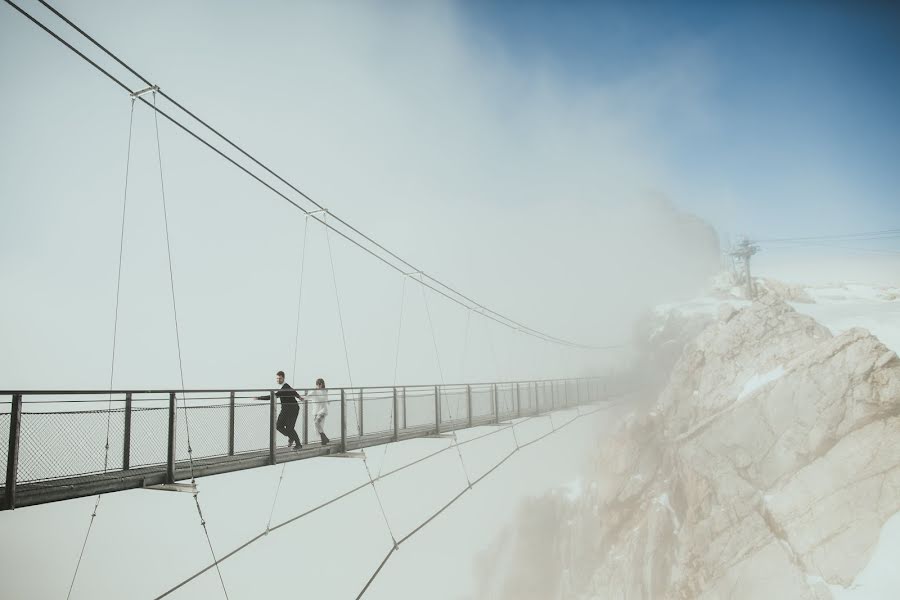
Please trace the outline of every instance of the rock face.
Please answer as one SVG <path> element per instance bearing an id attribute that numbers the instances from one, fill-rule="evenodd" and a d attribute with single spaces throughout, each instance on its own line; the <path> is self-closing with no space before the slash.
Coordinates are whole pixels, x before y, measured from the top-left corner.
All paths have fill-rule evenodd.
<path id="1" fill-rule="evenodd" d="M 773 294 L 740 310 L 724 306 L 717 320 L 685 347 L 656 406 L 648 414 L 630 419 L 598 451 L 579 496 L 559 494 L 536 500 L 521 510 L 512 529 L 481 559 L 481 597 L 507 598 L 686 599 L 831 599 L 833 591 L 849 586 L 869 560 L 883 524 L 900 509 L 900 359 L 864 329 L 854 329 L 834 337 L 813 319 L 798 313 Z M 492 561 L 502 555 L 504 566 Z"/>

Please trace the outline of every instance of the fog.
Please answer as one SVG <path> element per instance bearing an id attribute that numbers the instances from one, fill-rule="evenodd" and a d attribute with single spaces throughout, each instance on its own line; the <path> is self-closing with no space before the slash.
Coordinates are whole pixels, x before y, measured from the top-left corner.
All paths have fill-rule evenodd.
<path id="1" fill-rule="evenodd" d="M 718 261 L 716 235 L 675 208 L 648 128 L 664 98 L 676 106 L 693 64 L 677 55 L 670 64 L 605 87 L 566 81 L 540 65 L 516 66 L 485 37 L 464 29 L 454 7 L 295 6 L 249 14 L 238 6 L 217 7 L 216 26 L 208 26 L 203 8 L 178 5 L 138 18 L 128 5 L 80 7 L 72 17 L 199 115 L 237 141 L 319 202 L 424 271 L 503 314 L 550 334 L 597 346 L 629 344 L 630 323 L 646 306 L 695 292 Z M 0 377 L 6 388 L 103 388 L 109 375 L 129 108 L 128 97 L 36 29 L 10 16 L 3 21 L 3 45 L 25 59 L 3 61 L 4 116 L 2 232 L 3 340 Z M 160 133 L 186 386 L 266 386 L 277 368 L 292 374 L 304 217 L 300 212 L 163 120 Z M 139 103 L 135 109 L 114 386 L 172 387 L 178 380 L 153 116 Z M 353 384 L 392 384 L 402 295 L 405 299 L 396 379 L 405 383 L 436 383 L 441 379 L 420 289 L 332 233 L 331 243 Z M 497 326 L 466 311 L 427 293 L 445 382 L 581 375 L 610 366 L 612 353 L 564 350 Z M 308 230 L 296 381 L 324 376 L 331 386 L 349 384 L 324 229 L 313 221 Z"/>
<path id="2" fill-rule="evenodd" d="M 187 4 L 167 1 L 148 7 L 132 2 L 60 5 L 71 18 L 168 93 L 324 206 L 421 270 L 501 314 L 551 335 L 603 349 L 573 349 L 526 336 L 449 302 L 335 235 L 162 118 L 158 124 L 182 362 L 176 346 L 154 113 L 140 103 L 134 106 L 115 356 L 111 356 L 131 102 L 125 93 L 6 6 L 0 14 L 0 283 L 0 389 L 76 389 L 181 387 L 214 388 L 269 386 L 277 369 L 300 389 L 322 376 L 330 387 L 507 381 L 608 374 L 635 367 L 645 383 L 664 386 L 682 346 L 650 358 L 636 332 L 649 330 L 648 310 L 702 296 L 723 264 L 719 232 L 797 234 L 851 225 L 853 181 L 830 160 L 804 162 L 825 173 L 807 188 L 796 187 L 809 171 L 758 176 L 772 188 L 822 191 L 821 212 L 810 216 L 809 204 L 787 206 L 784 221 L 757 207 L 755 197 L 711 164 L 676 132 L 696 129 L 700 147 L 711 129 L 729 130 L 715 109 L 717 62 L 703 42 L 675 36 L 650 63 L 637 61 L 619 77 L 585 78 L 536 45 L 524 59 L 460 5 L 439 3 Z M 563 579 L 565 558 L 527 536 L 559 531 L 560 515 L 584 518 L 592 509 L 547 493 L 606 463 L 596 448 L 631 410 L 655 402 L 655 390 L 525 450 L 395 554 L 368 596 L 469 597 L 487 589 L 518 596 L 522 582 L 540 571 L 489 555 L 539 557 L 548 589 Z M 389 539 L 369 490 L 250 546 L 223 566 L 225 581 L 236 598 L 303 592 L 324 597 L 353 597 L 385 553 Z M 136 490 L 104 496 L 74 597 L 154 596 L 210 563 L 191 496 Z M 219 556 L 258 534 L 268 515 L 284 520 L 366 480 L 358 460 L 318 459 L 200 479 L 201 498 Z M 95 499 L 83 499 L 1 513 L 3 577 L 14 593 L 57 597 L 67 588 Z M 434 513 L 465 484 L 457 458 L 448 452 L 432 465 L 381 487 L 388 521 L 403 535 Z M 755 272 L 797 282 L 883 279 L 897 263 L 765 250 L 754 261 Z M 417 460 L 442 440 L 417 440 L 367 454 L 373 470 Z M 476 474 L 488 471 L 519 440 L 500 436 L 459 455 Z M 189 598 L 222 596 L 214 571 L 179 592 Z M 755 179 L 761 171 L 754 143 L 727 157 Z M 78 46 L 136 89 L 144 86 L 93 48 Z M 518 430 L 523 440 L 543 435 L 554 423 L 538 419 Z M 314 207 L 255 167 L 250 169 L 309 210 Z M 63 26 L 37 4 L 25 5 L 60 31 Z M 856 222 L 885 219 L 870 203 Z M 710 387 L 739 385 L 711 372 Z M 771 130 L 758 144 L 778 143 Z M 179 114 L 159 97 L 161 109 Z"/>

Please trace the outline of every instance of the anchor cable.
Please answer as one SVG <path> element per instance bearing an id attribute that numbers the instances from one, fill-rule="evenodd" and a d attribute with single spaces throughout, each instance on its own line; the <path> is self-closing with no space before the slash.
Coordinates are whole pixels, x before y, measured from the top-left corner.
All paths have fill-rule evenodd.
<path id="1" fill-rule="evenodd" d="M 132 98 L 130 108 L 124 189 L 123 196 L 121 225 L 116 286 L 113 333 L 109 388 L 112 389 L 114 375 L 119 307 L 125 226 L 131 151 L 132 145 L 134 106 L 134 99 Z M 101 499 L 102 495 L 98 493 L 86 533 L 67 594 L 67 600 L 71 597 L 86 547 Z M 108 468 L 110 427 L 112 392 L 110 391 L 108 400 L 104 465 L 103 473 L 107 473 Z"/>
<path id="2" fill-rule="evenodd" d="M 209 534 L 206 521 L 204 517 L 196 488 L 196 482 L 191 442 L 188 410 L 186 399 L 182 357 L 174 282 L 174 277 L 168 221 L 168 215 L 166 199 L 158 122 L 158 112 L 154 110 L 154 121 L 157 145 L 161 192 L 170 285 L 179 370 L 182 392 L 182 401 L 188 447 L 188 453 L 191 481 L 194 486 L 193 497 L 208 546 L 214 561 L 217 559 Z M 217 565 L 216 569 L 221 586 L 226 599 L 228 599 L 228 592 L 221 571 Z M 156 103 L 156 92 L 153 91 L 153 107 Z"/>

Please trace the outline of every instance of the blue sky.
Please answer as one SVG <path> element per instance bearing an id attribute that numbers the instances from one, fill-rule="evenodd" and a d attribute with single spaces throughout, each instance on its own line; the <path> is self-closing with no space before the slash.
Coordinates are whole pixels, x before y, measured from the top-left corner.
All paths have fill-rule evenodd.
<path id="1" fill-rule="evenodd" d="M 753 197 L 752 212 L 741 209 L 735 217 L 715 223 L 721 229 L 758 235 L 794 233 L 832 233 L 900 224 L 900 63 L 900 5 L 885 3 L 794 2 L 790 3 L 603 3 L 573 2 L 562 5 L 533 2 L 497 2 L 464 5 L 476 34 L 497 43 L 511 59 L 523 63 L 550 62 L 556 70 L 586 84 L 605 85 L 633 77 L 636 72 L 651 70 L 673 53 L 687 51 L 702 60 L 706 74 L 699 93 L 704 122 L 662 116 L 656 133 L 671 165 L 693 182 L 679 202 L 693 209 L 690 197 L 693 186 L 733 188 Z M 802 223 L 811 210 L 821 210 L 823 201 L 831 207 Z M 848 204 L 854 207 L 851 215 L 843 214 Z M 739 223 L 747 223 L 746 231 L 738 231 Z"/>

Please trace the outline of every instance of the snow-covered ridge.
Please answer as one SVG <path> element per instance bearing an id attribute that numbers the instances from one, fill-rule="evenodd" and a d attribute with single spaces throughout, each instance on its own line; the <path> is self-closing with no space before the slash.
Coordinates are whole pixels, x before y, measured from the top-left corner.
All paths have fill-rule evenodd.
<path id="1" fill-rule="evenodd" d="M 682 352 L 656 405 L 646 416 L 635 415 L 612 440 L 600 446 L 592 469 L 578 485 L 579 493 L 549 497 L 531 505 L 520 518 L 518 540 L 543 539 L 547 545 L 529 549 L 528 557 L 557 567 L 557 598 L 699 598 L 896 599 L 897 522 L 900 512 L 900 359 L 873 334 L 857 326 L 830 329 L 802 311 L 824 307 L 833 314 L 837 302 L 809 292 L 815 303 L 793 301 L 789 304 L 770 287 L 757 301 L 736 306 L 734 297 L 706 297 L 691 305 L 704 307 L 707 326 Z M 655 336 L 664 343 L 677 337 L 671 329 L 681 322 L 672 315 L 685 315 L 681 305 L 671 305 L 656 312 L 666 322 L 665 333 Z M 892 310 L 900 304 L 887 295 L 850 288 L 862 301 Z M 514 590 L 528 590 L 528 566 L 505 574 L 519 580 Z M 503 547 L 495 551 L 520 557 L 522 547 Z M 494 597 L 511 598 L 495 591 L 512 588 L 494 584 Z M 878 325 L 889 334 L 891 324 L 887 318 Z"/>

